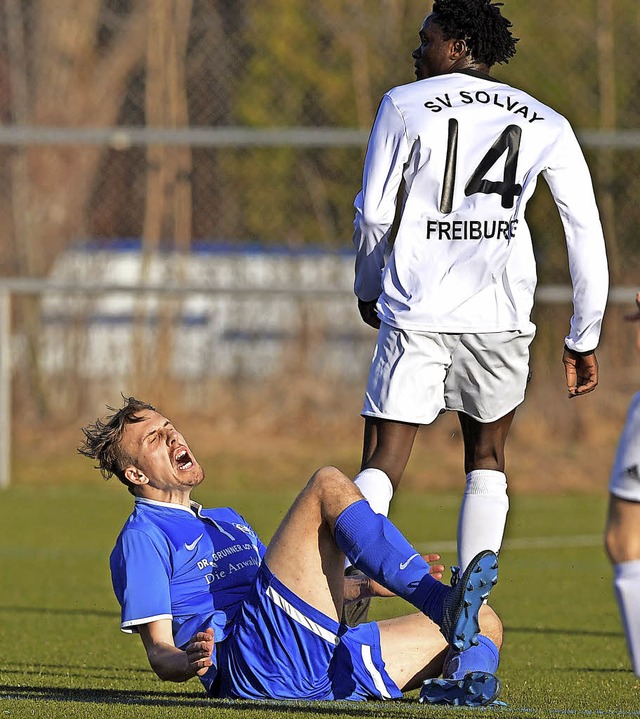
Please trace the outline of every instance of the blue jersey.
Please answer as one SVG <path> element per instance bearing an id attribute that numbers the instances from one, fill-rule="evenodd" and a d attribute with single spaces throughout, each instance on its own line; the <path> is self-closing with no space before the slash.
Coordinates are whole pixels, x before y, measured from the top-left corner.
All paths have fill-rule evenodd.
<path id="1" fill-rule="evenodd" d="M 182 649 L 196 632 L 212 627 L 216 643 L 226 638 L 232 621 L 251 586 L 266 549 L 254 531 L 239 514 L 230 508 L 204 509 L 194 502 L 188 507 L 136 497 L 134 510 L 123 527 L 110 558 L 113 587 L 121 608 L 121 627 L 123 631 L 137 631 L 137 626 L 161 619 L 171 619 L 175 645 Z"/>
<path id="2" fill-rule="evenodd" d="M 204 509 L 193 501 L 191 507 L 137 498 L 135 508 L 122 529 L 110 558 L 113 587 L 122 609 L 121 629 L 133 633 L 139 625 L 163 619 L 171 620 L 175 646 L 184 649 L 193 635 L 212 626 L 217 647 L 212 656 L 213 666 L 199 678 L 210 695 L 228 697 L 302 699 L 381 699 L 401 696 L 401 692 L 385 670 L 380 647 L 380 634 L 375 621 L 352 629 L 339 624 L 299 598 L 270 572 L 263 560 L 266 548 L 242 516 L 230 508 Z"/>

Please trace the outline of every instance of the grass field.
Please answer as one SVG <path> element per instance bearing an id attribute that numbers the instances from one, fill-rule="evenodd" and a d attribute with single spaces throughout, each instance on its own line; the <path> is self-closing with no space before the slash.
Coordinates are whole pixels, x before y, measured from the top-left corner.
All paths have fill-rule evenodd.
<path id="1" fill-rule="evenodd" d="M 412 696 L 398 703 L 342 704 L 288 704 L 214 701 L 205 698 L 196 679 L 182 685 L 161 683 L 148 668 L 140 640 L 120 633 L 118 609 L 110 587 L 107 558 L 116 535 L 130 508 L 130 496 L 118 482 L 104 484 L 89 470 L 86 485 L 15 486 L 0 494 L 0 717 L 96 717 L 114 719 L 124 717 L 222 717 L 272 719 L 312 717 L 415 716 L 425 713 L 438 718 L 461 709 L 423 709 Z M 605 509 L 605 496 L 513 496 L 506 544 L 501 559 L 501 577 L 492 602 L 506 623 L 505 644 L 500 671 L 507 709 L 462 710 L 487 717 L 640 716 L 640 684 L 632 677 L 611 588 L 610 573 L 600 542 Z M 454 560 L 452 539 L 459 497 L 400 491 L 393 507 L 393 518 L 419 548 L 440 551 L 447 565 Z M 247 489 L 219 492 L 212 482 L 198 490 L 197 499 L 208 505 L 234 505 L 267 540 L 293 497 L 294 491 L 274 490 L 258 494 Z M 375 600 L 375 618 L 402 613 L 410 608 L 400 600 Z"/>

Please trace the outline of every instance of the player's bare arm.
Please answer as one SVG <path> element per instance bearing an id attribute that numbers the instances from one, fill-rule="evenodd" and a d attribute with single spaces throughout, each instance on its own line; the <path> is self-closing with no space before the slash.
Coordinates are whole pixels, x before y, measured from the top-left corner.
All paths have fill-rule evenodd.
<path id="1" fill-rule="evenodd" d="M 212 664 L 211 658 L 214 646 L 213 629 L 208 629 L 193 636 L 184 651 L 175 646 L 172 634 L 171 621 L 164 619 L 138 626 L 138 630 L 147 654 L 150 665 L 159 678 L 165 681 L 182 682 L 189 680 L 195 676 L 204 674 Z"/>
<path id="2" fill-rule="evenodd" d="M 563 355 L 568 393 L 569 398 L 580 396 L 593 391 L 596 387 L 598 383 L 598 364 L 595 352 L 584 354 L 576 352 L 565 347 Z"/>

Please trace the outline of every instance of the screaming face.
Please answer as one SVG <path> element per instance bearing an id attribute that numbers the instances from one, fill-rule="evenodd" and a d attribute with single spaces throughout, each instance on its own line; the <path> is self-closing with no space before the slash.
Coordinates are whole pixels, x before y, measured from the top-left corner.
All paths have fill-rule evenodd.
<path id="1" fill-rule="evenodd" d="M 124 472 L 130 482 L 171 496 L 175 494 L 186 493 L 203 481 L 204 473 L 185 440 L 168 419 L 155 411 L 145 410 L 139 421 L 126 426 L 121 443 L 122 448 L 132 460 L 132 464 Z"/>

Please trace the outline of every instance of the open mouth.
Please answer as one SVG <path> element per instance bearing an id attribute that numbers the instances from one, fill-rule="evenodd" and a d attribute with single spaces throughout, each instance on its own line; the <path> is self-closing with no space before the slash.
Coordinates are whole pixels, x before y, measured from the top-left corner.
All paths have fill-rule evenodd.
<path id="1" fill-rule="evenodd" d="M 183 447 L 178 449 L 174 454 L 174 461 L 179 471 L 189 470 L 193 465 L 193 461 L 187 449 Z"/>

